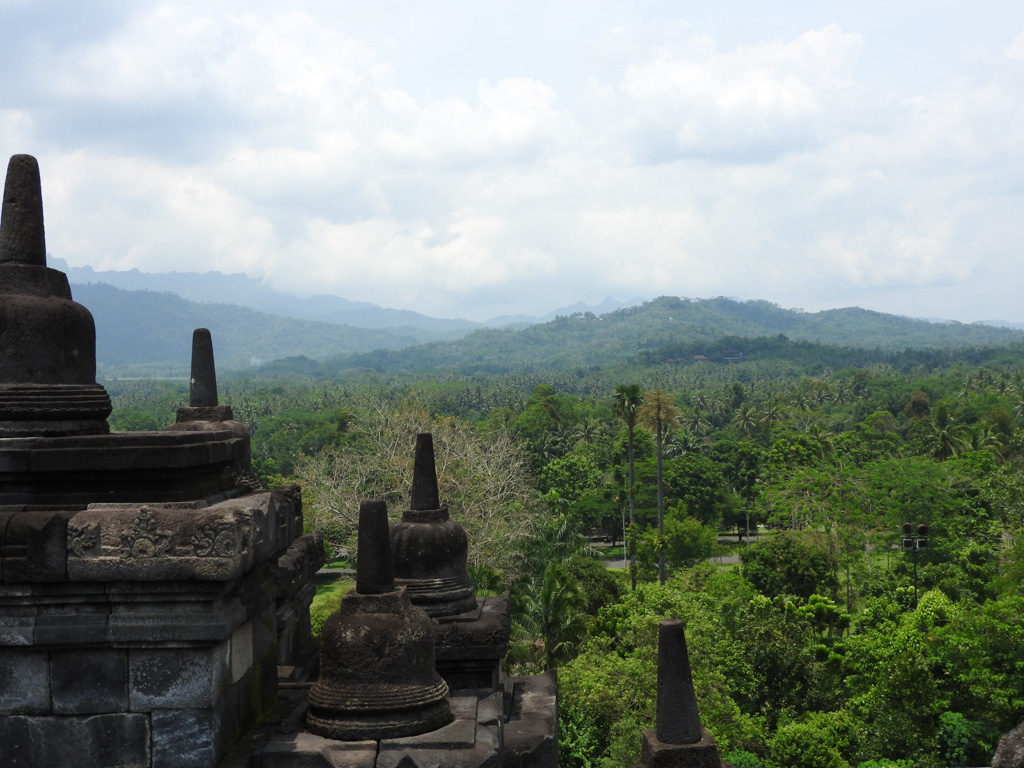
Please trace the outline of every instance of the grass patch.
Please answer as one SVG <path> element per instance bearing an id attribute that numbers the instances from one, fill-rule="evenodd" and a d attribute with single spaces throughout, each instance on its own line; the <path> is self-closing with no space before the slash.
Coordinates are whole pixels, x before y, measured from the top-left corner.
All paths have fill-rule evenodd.
<path id="1" fill-rule="evenodd" d="M 337 578 L 318 584 L 316 594 L 310 607 L 310 616 L 312 633 L 314 637 L 319 637 L 324 623 L 329 616 L 339 607 L 342 597 L 355 587 L 355 582 L 350 579 Z"/>

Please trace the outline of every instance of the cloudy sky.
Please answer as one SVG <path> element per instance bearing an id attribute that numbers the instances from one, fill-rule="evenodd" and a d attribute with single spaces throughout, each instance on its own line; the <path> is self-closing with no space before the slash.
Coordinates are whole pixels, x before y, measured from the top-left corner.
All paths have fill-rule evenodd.
<path id="1" fill-rule="evenodd" d="M 243 272 L 297 295 L 329 293 L 437 316 L 483 319 L 504 313 L 541 314 L 568 303 L 665 295 L 764 299 L 808 311 L 845 306 L 964 321 L 1024 317 L 1024 2 L 1008 1 L 897 0 L 686 3 L 630 0 L 365 0 L 202 2 L 0 0 L 0 151 L 36 154 L 42 168 L 48 250 L 73 265 L 108 270 Z"/>

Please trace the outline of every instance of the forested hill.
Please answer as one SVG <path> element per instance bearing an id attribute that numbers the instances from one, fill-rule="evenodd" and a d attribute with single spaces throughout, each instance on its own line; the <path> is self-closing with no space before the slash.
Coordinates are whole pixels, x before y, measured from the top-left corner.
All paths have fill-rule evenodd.
<path id="1" fill-rule="evenodd" d="M 122 290 L 105 284 L 73 284 L 72 289 L 74 300 L 87 307 L 94 316 L 97 332 L 97 360 L 100 371 L 134 375 L 173 376 L 188 375 L 192 332 L 197 327 L 208 327 L 213 335 L 218 368 L 237 369 L 276 359 L 302 355 L 316 359 L 377 349 L 395 349 L 412 345 L 437 336 L 436 331 L 428 334 L 417 328 L 369 329 L 267 314 L 235 305 L 193 302 L 170 293 Z"/>
<path id="2" fill-rule="evenodd" d="M 855 308 L 838 309 L 812 313 L 783 309 L 767 301 L 740 302 L 724 298 L 701 300 L 662 297 L 641 305 L 598 316 L 588 313 L 574 314 L 520 330 L 480 330 L 456 341 L 431 343 L 406 349 L 357 354 L 327 360 L 324 371 L 364 367 L 383 371 L 450 370 L 493 374 L 530 369 L 602 366 L 629 361 L 648 364 L 672 360 L 690 360 L 699 355 L 720 360 L 729 357 L 733 350 L 720 348 L 723 337 L 747 338 L 785 336 L 790 340 L 892 352 L 912 348 L 955 348 L 1002 345 L 1024 340 L 1024 331 L 974 324 L 936 323 Z"/>

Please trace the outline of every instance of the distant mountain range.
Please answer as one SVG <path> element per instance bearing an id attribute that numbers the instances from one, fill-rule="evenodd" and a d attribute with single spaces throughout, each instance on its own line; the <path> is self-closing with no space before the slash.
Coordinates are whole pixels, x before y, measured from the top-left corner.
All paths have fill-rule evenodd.
<path id="1" fill-rule="evenodd" d="M 191 333 L 195 327 L 207 327 L 213 332 L 218 366 L 224 369 L 244 369 L 278 359 L 301 356 L 317 359 L 377 350 L 393 350 L 435 341 L 453 340 L 487 327 L 520 328 L 578 311 L 607 311 L 631 304 L 607 298 L 598 305 L 579 304 L 556 310 L 545 317 L 501 317 L 482 324 L 463 319 L 438 319 L 408 310 L 398 310 L 324 294 L 302 299 L 275 290 L 243 274 L 181 272 L 147 273 L 135 269 L 126 271 L 96 271 L 89 267 L 70 267 L 64 260 L 50 255 L 48 264 L 68 274 L 75 300 L 90 309 L 97 324 L 97 359 L 101 373 L 114 371 L 130 375 L 185 375 L 188 371 Z"/>
<path id="2" fill-rule="evenodd" d="M 598 304 L 590 305 L 580 302 L 571 306 L 559 308 L 543 316 L 500 316 L 481 323 L 463 319 L 438 319 L 408 310 L 389 309 L 367 302 L 354 301 L 334 295 L 317 295 L 303 299 L 278 291 L 244 274 L 225 274 L 218 272 L 188 272 L 146 273 L 135 269 L 124 271 L 97 271 L 89 267 L 71 267 L 62 259 L 48 254 L 48 266 L 65 272 L 72 286 L 99 283 L 130 291 L 168 292 L 193 302 L 237 305 L 273 315 L 326 322 L 362 328 L 415 328 L 418 333 L 435 338 L 450 338 L 486 327 L 522 326 L 547 321 L 559 316 L 581 311 L 591 311 L 599 314 L 640 303 L 642 299 L 619 301 L 608 297 Z"/>
<path id="3" fill-rule="evenodd" d="M 1024 340 L 1024 330 L 978 323 L 932 322 L 854 308 L 811 313 L 784 309 L 770 302 L 664 297 L 651 301 L 620 302 L 610 298 L 598 305 L 579 304 L 559 309 L 544 317 L 500 317 L 483 324 L 461 319 L 439 319 L 332 296 L 297 299 L 241 274 L 109 272 L 67 266 L 61 259 L 49 257 L 50 266 L 67 272 L 75 299 L 91 310 L 97 323 L 97 360 L 104 374 L 166 376 L 187 374 L 192 329 L 205 326 L 213 332 L 218 366 L 226 370 L 252 369 L 284 358 L 308 358 L 295 364 L 298 370 L 316 360 L 318 371 L 351 368 L 403 371 L 437 369 L 487 373 L 540 368 L 605 365 L 634 360 L 687 359 L 726 336 L 747 338 L 783 335 L 788 339 L 848 347 L 887 350 L 999 345 Z"/>

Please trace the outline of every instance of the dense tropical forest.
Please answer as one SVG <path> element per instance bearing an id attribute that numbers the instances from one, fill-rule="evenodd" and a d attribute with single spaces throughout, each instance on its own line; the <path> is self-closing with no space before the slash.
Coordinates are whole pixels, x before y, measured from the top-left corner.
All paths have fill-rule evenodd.
<path id="1" fill-rule="evenodd" d="M 254 468 L 264 486 L 298 481 L 304 488 L 307 526 L 324 532 L 332 559 L 350 563 L 359 499 L 383 497 L 396 517 L 408 502 L 414 435 L 422 430 L 434 433 L 441 498 L 470 536 L 470 574 L 481 595 L 512 591 L 514 641 L 507 661 L 513 673 L 558 668 L 563 766 L 631 766 L 638 757 L 641 729 L 653 727 L 657 622 L 668 616 L 684 620 L 701 713 L 725 758 L 740 768 L 943 767 L 987 764 L 1000 735 L 1024 720 L 1024 351 L 1019 342 L 899 351 L 879 343 L 856 349 L 781 336 L 709 336 L 698 346 L 661 338 L 617 365 L 523 366 L 500 374 L 465 368 L 463 361 L 430 370 L 380 363 L 327 374 L 311 361 L 304 375 L 295 360 L 263 376 L 221 377 L 221 398 L 252 433 Z M 112 429 L 160 429 L 187 397 L 184 381 L 104 381 L 115 402 Z M 436 345 L 419 354 L 434 360 Z"/>

